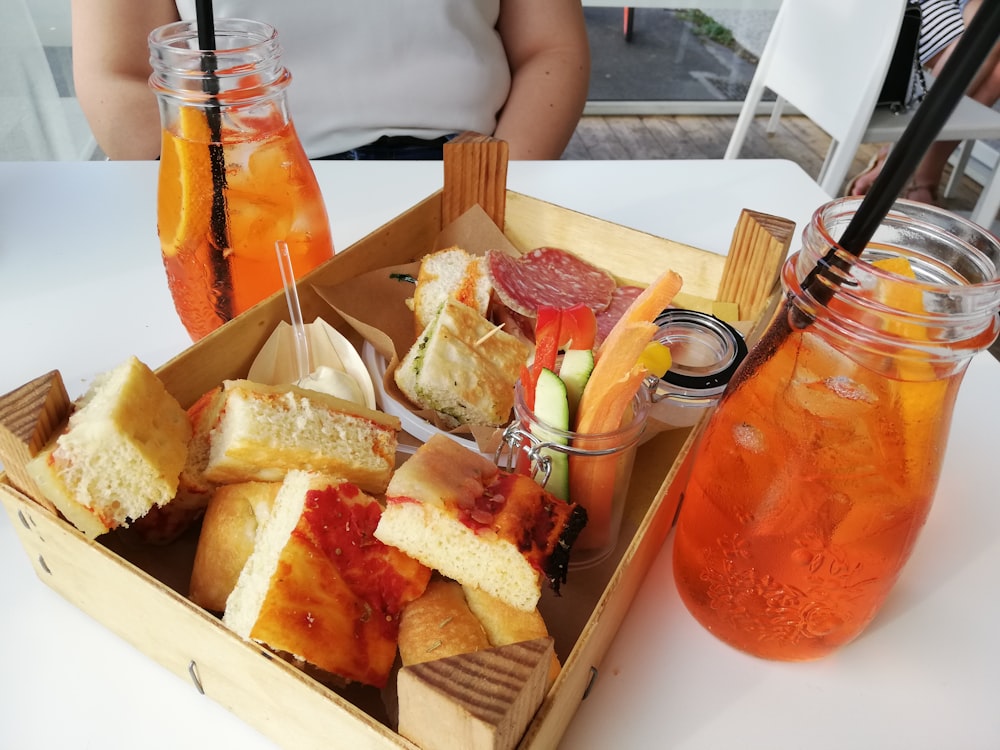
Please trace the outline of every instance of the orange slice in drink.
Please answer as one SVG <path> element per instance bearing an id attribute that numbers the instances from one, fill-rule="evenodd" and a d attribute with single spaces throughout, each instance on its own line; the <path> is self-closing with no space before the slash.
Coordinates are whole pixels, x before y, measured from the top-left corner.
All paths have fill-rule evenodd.
<path id="1" fill-rule="evenodd" d="M 917 314 L 924 312 L 923 294 L 920 288 L 897 283 L 886 284 L 881 291 L 881 302 L 894 309 Z M 933 367 L 915 350 L 911 352 L 903 352 L 910 357 L 899 362 L 900 377 L 905 380 L 929 380 L 934 379 Z M 903 257 L 894 257 L 874 261 L 871 265 L 900 277 L 916 280 L 916 276 L 909 261 Z M 926 331 L 919 325 L 904 322 L 900 322 L 889 328 L 890 333 L 905 336 L 916 341 L 927 340 Z"/>
<path id="2" fill-rule="evenodd" d="M 947 395 L 950 380 L 938 377 L 926 354 L 916 349 L 901 351 L 898 366 L 899 379 L 892 384 L 903 430 L 900 436 L 904 443 L 904 472 L 925 471 L 927 462 L 923 460 L 934 447 L 923 443 L 937 439 L 936 431 L 932 427 Z M 896 309 L 914 313 L 924 313 L 923 292 L 918 288 L 908 288 L 902 285 L 895 285 L 885 294 L 884 301 Z M 902 277 L 917 279 L 912 267 L 906 258 L 898 257 L 876 261 L 873 265 Z M 906 328 L 900 331 L 916 342 L 928 340 L 927 332 L 921 326 L 902 324 Z"/>
<path id="3" fill-rule="evenodd" d="M 899 256 L 876 260 L 871 264 L 876 267 L 897 275 L 912 279 L 916 279 L 915 273 L 909 260 L 904 257 Z"/>
<path id="4" fill-rule="evenodd" d="M 211 218 L 213 189 L 211 166 L 209 154 L 210 133 L 206 113 L 196 107 L 181 107 L 177 134 L 165 135 L 161 169 L 167 173 L 175 173 L 177 190 L 173 198 L 177 202 L 173 209 L 176 216 L 175 229 L 172 241 L 163 241 L 163 254 L 168 257 L 175 255 L 184 247 L 198 244 L 209 232 Z M 161 226 L 161 232 L 169 232 L 171 228 Z M 167 141 L 172 141 L 172 149 L 167 147 Z"/>

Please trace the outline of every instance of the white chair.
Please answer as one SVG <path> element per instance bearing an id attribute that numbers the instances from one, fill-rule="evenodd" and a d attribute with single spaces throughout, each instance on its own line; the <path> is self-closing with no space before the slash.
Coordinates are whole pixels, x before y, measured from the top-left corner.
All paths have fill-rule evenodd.
<path id="1" fill-rule="evenodd" d="M 894 143 L 899 140 L 915 110 L 900 115 L 875 106 L 894 48 L 907 0 L 784 0 L 767 40 L 724 158 L 737 158 L 766 88 L 778 95 L 766 131 L 774 133 L 786 101 L 827 133 L 832 140 L 817 181 L 827 193 L 838 196 L 860 143 Z M 1000 113 L 964 96 L 938 138 L 964 142 L 954 172 L 960 175 L 964 170 L 971 140 L 1000 139 Z M 970 218 L 981 226 L 991 226 L 1000 208 L 1000 170 L 994 168 L 985 183 Z M 954 178 L 946 185 L 946 196 L 955 185 Z"/>

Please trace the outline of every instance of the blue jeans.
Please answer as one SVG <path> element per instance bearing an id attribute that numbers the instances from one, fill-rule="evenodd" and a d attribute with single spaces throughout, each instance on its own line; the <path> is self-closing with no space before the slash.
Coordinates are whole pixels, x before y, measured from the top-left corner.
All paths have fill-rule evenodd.
<path id="1" fill-rule="evenodd" d="M 407 136 L 382 136 L 373 143 L 343 152 L 319 158 L 323 160 L 441 160 L 443 156 L 443 145 L 454 138 L 456 133 L 430 140 Z"/>

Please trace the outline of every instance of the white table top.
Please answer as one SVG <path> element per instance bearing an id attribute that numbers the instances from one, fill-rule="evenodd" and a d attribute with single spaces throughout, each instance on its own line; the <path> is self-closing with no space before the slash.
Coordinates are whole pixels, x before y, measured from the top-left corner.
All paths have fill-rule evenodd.
<path id="1" fill-rule="evenodd" d="M 688 616 L 673 587 L 668 538 L 562 744 L 565 749 L 750 747 L 993 748 L 1000 746 L 1000 601 L 996 582 L 1000 567 L 1000 505 L 991 484 L 1000 432 L 1000 364 L 984 353 L 974 358 L 958 401 L 938 497 L 915 553 L 881 615 L 858 641 L 824 661 L 800 665 L 772 663 L 747 657 L 717 642 Z M 80 395 L 94 375 L 135 354 L 155 368 L 190 344 L 169 301 L 155 233 L 155 163 L 0 163 L 0 318 L 5 343 L 0 368 L 0 394 L 50 369 L 61 369 L 71 396 Z M 0 523 L 0 662 L 3 666 L 0 735 L 1 748 L 272 748 L 269 740 L 76 609 L 37 580 L 6 516 Z M 725 253 L 741 207 L 789 217 L 801 227 L 826 197 L 809 177 L 789 161 L 512 162 L 507 185 L 520 192 L 708 250 Z M 441 186 L 440 163 L 322 162 L 315 166 L 328 202 L 336 246 L 343 248 Z"/>

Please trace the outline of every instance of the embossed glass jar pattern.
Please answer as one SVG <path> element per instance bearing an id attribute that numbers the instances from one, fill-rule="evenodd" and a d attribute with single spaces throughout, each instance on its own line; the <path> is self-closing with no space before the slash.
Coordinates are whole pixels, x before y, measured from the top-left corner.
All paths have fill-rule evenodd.
<path id="1" fill-rule="evenodd" d="M 879 611 L 910 554 L 935 495 L 955 399 L 969 359 L 997 338 L 1000 300 L 1000 242 L 966 220 L 930 206 L 898 201 L 859 260 L 838 248 L 814 286 L 803 281 L 836 243 L 859 204 L 858 199 L 839 199 L 820 208 L 804 232 L 802 249 L 787 261 L 781 274 L 787 300 L 735 375 L 706 429 L 680 511 L 674 549 L 674 575 L 682 600 L 695 617 L 718 638 L 755 656 L 783 660 L 809 660 L 824 656 L 858 636 Z"/>
<path id="2" fill-rule="evenodd" d="M 292 75 L 284 66 L 276 29 L 252 19 L 219 18 L 215 26 L 217 50 L 199 50 L 196 22 L 184 20 L 156 28 L 149 37 L 152 88 L 158 99 L 162 130 L 157 209 L 157 228 L 167 280 L 180 320 L 195 341 L 283 287 L 275 243 L 286 242 L 296 279 L 333 256 L 334 249 L 324 200 L 309 160 L 295 130 L 285 97 Z"/>

